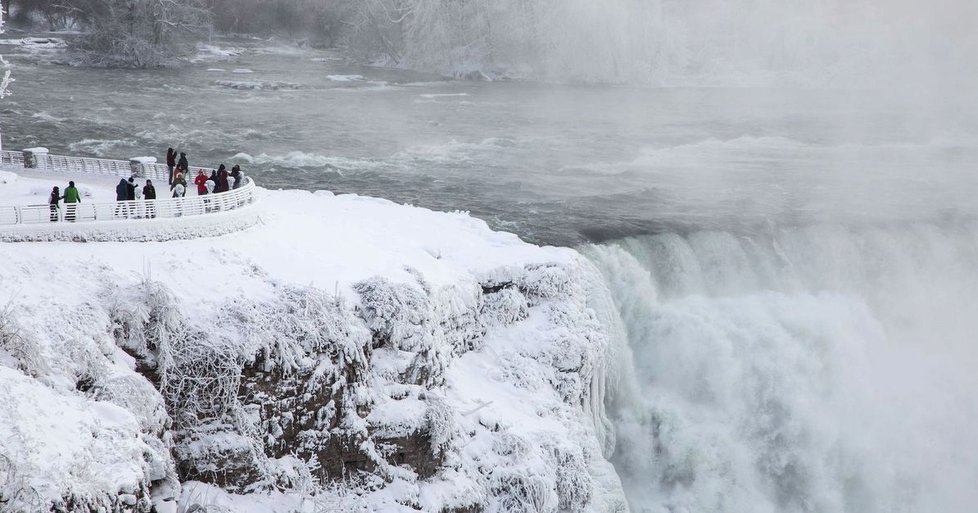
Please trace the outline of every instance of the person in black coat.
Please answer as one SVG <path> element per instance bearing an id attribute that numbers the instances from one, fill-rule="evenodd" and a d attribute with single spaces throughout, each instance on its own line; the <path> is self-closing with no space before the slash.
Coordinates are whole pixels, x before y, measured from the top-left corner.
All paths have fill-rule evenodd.
<path id="1" fill-rule="evenodd" d="M 156 193 L 155 188 L 151 180 L 147 180 L 145 185 L 142 190 L 143 196 L 145 200 L 156 200 Z"/>
<path id="2" fill-rule="evenodd" d="M 189 170 L 189 165 L 187 157 L 185 152 L 181 152 L 178 164 L 179 167 L 183 168 L 184 172 L 190 171 Z"/>
<path id="3" fill-rule="evenodd" d="M 117 202 L 123 202 L 129 200 L 130 188 L 129 184 L 123 177 L 120 181 L 116 188 Z M 115 215 L 117 216 L 128 217 L 128 210 L 125 203 L 119 203 L 115 210 Z"/>
<path id="4" fill-rule="evenodd" d="M 142 190 L 143 198 L 147 201 L 146 206 L 146 212 L 148 217 L 155 218 L 155 202 L 151 200 L 156 200 L 156 192 L 151 180 L 147 180 L 145 185 Z"/>
<path id="5" fill-rule="evenodd" d="M 126 201 L 128 198 L 128 185 L 125 179 L 122 178 L 116 188 L 117 201 Z"/>
<path id="6" fill-rule="evenodd" d="M 50 212 L 50 221 L 54 222 L 58 220 L 58 213 L 59 205 L 60 201 L 65 198 L 60 194 L 59 187 L 55 186 L 53 189 L 49 198 Z"/>
<path id="7" fill-rule="evenodd" d="M 174 170 L 176 166 L 176 159 L 177 153 L 172 147 L 167 149 L 166 162 L 169 172 L 168 184 L 172 184 L 173 179 L 174 175 Z"/>
<path id="8" fill-rule="evenodd" d="M 230 175 L 233 179 L 232 189 L 236 189 L 240 186 L 242 178 L 242 174 L 241 174 L 239 165 L 235 164 L 232 168 Z"/>

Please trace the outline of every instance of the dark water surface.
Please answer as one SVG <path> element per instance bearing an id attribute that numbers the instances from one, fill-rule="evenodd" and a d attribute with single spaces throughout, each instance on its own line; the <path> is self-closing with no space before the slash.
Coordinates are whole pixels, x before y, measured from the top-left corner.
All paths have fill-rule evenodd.
<path id="1" fill-rule="evenodd" d="M 14 95 L 4 101 L 1 116 L 5 149 L 43 145 L 55 153 L 120 158 L 141 155 L 163 156 L 168 145 L 187 151 L 193 165 L 239 164 L 268 188 L 322 189 L 376 196 L 439 210 L 467 210 L 499 229 L 516 232 L 529 241 L 569 245 L 633 234 L 833 221 L 871 223 L 969 216 L 974 213 L 977 118 L 963 106 L 900 98 L 878 91 L 687 88 L 638 89 L 629 87 L 452 81 L 429 75 L 348 65 L 334 53 L 278 46 L 257 40 L 229 40 L 214 43 L 239 54 L 220 58 L 205 50 L 198 61 L 178 69 L 140 71 L 81 68 L 55 64 L 64 57 L 60 51 L 1 46 L 14 66 Z"/>

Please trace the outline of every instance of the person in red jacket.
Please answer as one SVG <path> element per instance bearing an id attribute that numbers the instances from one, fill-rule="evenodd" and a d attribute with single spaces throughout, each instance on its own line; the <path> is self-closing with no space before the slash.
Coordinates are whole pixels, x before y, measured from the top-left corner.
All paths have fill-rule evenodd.
<path id="1" fill-rule="evenodd" d="M 203 170 L 199 170 L 197 175 L 194 180 L 197 187 L 197 195 L 206 195 L 208 191 L 207 190 L 206 183 L 208 179 Z"/>

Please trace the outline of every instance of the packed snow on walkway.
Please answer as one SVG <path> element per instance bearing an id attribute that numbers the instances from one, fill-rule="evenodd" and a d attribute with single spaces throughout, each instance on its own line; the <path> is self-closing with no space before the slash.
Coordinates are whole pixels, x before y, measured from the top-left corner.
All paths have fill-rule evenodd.
<path id="1" fill-rule="evenodd" d="M 617 377 L 614 362 L 622 341 L 595 313 L 594 304 L 610 301 L 589 265 L 574 250 L 531 246 L 462 212 L 441 213 L 356 195 L 260 189 L 257 225 L 225 236 L 165 242 L 0 243 L 0 396 L 0 496 L 9 511 L 33 511 L 54 506 L 75 510 L 174 511 L 197 504 L 213 511 L 485 511 L 489 512 L 626 511 L 620 483 L 607 459 L 614 445 L 602 404 Z M 0 174 L 0 200 L 41 200 L 62 177 L 16 176 Z M 111 183 L 75 180 L 93 196 L 109 194 Z"/>

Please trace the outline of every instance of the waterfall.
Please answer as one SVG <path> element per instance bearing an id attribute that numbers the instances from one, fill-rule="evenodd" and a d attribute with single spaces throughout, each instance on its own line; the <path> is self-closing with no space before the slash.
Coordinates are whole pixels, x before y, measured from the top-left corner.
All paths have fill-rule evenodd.
<path id="1" fill-rule="evenodd" d="M 978 381 L 973 374 L 978 365 L 978 266 L 978 226 L 917 224 L 871 228 L 835 226 L 771 229 L 764 233 L 703 232 L 635 237 L 587 247 L 583 250 L 602 274 L 614 300 L 613 311 L 629 341 L 621 356 L 631 381 L 622 383 L 609 401 L 617 441 L 612 460 L 625 485 L 633 512 L 965 512 L 978 502 L 978 439 L 973 428 L 978 422 Z"/>

